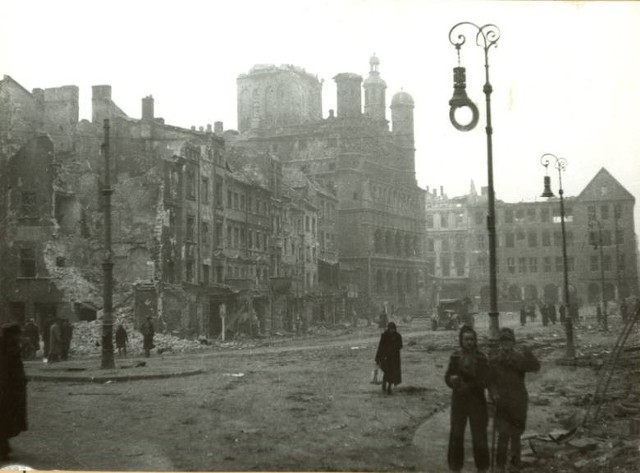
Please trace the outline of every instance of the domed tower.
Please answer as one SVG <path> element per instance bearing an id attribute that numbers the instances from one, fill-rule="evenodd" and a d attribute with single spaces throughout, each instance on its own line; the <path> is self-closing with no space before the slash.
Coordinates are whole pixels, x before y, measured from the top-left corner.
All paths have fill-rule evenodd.
<path id="1" fill-rule="evenodd" d="M 393 96 L 391 103 L 392 127 L 392 133 L 396 141 L 406 152 L 406 167 L 415 173 L 414 127 L 413 118 L 414 101 L 410 94 L 402 90 Z"/>
<path id="2" fill-rule="evenodd" d="M 370 67 L 369 76 L 364 80 L 363 85 L 365 93 L 365 115 L 374 120 L 379 120 L 384 121 L 386 118 L 385 114 L 386 104 L 385 95 L 386 83 L 380 76 L 378 68 L 380 62 L 378 57 L 374 54 L 369 61 Z"/>

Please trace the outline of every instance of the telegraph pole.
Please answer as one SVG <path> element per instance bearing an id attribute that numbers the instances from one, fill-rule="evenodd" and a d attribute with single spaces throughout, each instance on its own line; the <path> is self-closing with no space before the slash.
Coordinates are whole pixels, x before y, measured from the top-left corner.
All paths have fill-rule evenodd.
<path id="1" fill-rule="evenodd" d="M 104 223 L 104 257 L 102 265 L 104 277 L 103 286 L 103 313 L 101 367 L 103 369 L 111 369 L 115 368 L 113 348 L 113 329 L 112 296 L 113 289 L 112 284 L 112 272 L 113 268 L 111 244 L 111 195 L 113 192 L 110 181 L 110 157 L 109 140 L 110 128 L 109 119 L 104 119 L 104 142 L 102 146 L 105 167 L 104 176 L 104 183 L 102 191 L 103 199 Z"/>

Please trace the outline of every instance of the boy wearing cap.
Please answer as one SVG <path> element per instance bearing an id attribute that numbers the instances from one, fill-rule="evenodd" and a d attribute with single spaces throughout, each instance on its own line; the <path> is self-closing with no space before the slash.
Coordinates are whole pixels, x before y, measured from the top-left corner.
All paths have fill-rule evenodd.
<path id="1" fill-rule="evenodd" d="M 495 463 L 499 471 L 504 471 L 507 461 L 507 453 L 510 447 L 510 454 L 509 471 L 515 471 L 519 470 L 521 449 L 520 438 L 525 429 L 528 405 L 528 395 L 525 385 L 525 373 L 539 371 L 540 363 L 530 349 L 524 346 L 516 346 L 514 330 L 508 328 L 501 328 L 499 335 L 499 350 L 490 360 L 491 379 L 490 386 L 490 393 L 496 405 L 496 428 L 498 432 L 498 440 Z"/>

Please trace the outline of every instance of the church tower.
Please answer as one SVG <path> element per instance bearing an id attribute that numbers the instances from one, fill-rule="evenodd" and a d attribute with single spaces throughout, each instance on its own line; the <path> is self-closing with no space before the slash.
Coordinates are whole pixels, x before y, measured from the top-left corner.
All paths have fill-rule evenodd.
<path id="1" fill-rule="evenodd" d="M 408 171 L 415 173 L 415 153 L 413 112 L 414 106 L 414 101 L 410 94 L 402 90 L 393 96 L 391 104 L 392 126 L 392 133 L 397 144 L 403 149 L 405 156 L 405 166 Z"/>

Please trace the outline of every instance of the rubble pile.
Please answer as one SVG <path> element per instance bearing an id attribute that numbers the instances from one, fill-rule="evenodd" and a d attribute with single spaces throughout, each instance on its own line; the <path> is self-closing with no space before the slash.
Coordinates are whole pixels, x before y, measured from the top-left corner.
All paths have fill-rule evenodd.
<path id="1" fill-rule="evenodd" d="M 71 356 L 86 356 L 99 355 L 101 351 L 102 321 L 95 321 L 93 322 L 78 322 L 73 324 L 74 328 L 73 337 L 71 343 Z M 155 350 L 159 353 L 180 353 L 206 349 L 211 346 L 198 340 L 184 339 L 171 334 L 156 333 L 154 337 Z M 142 345 L 143 347 L 142 335 L 137 331 L 131 329 L 132 324 L 127 323 L 128 331 L 128 353 L 134 355 L 142 353 Z"/>

